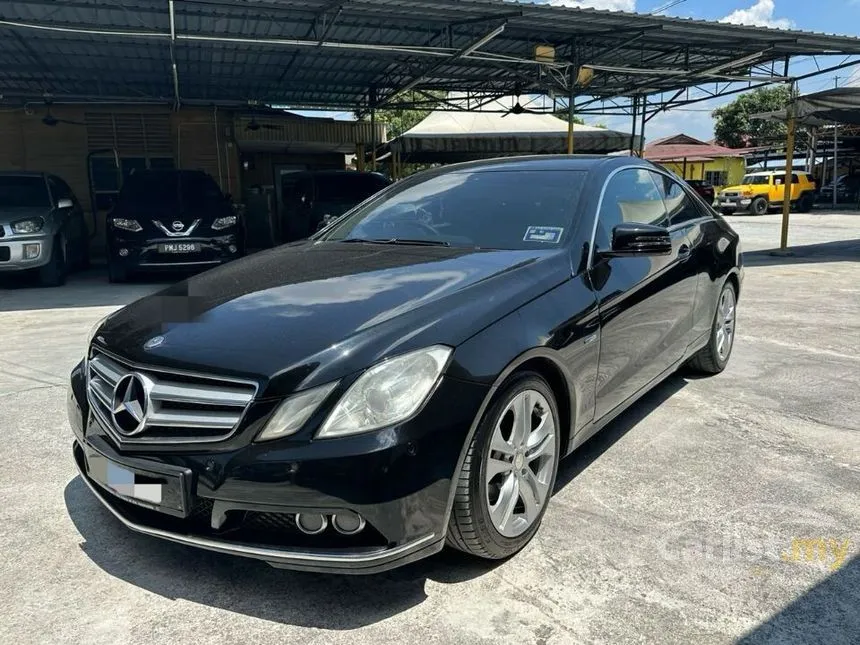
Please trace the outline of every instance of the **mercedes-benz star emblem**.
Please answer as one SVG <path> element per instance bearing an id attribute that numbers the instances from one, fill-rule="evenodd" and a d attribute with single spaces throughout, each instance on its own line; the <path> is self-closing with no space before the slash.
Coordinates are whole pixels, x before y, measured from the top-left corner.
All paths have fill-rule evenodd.
<path id="1" fill-rule="evenodd" d="M 159 346 L 164 342 L 165 338 L 159 335 L 151 338 L 144 343 L 143 348 L 146 350 L 153 349 Z"/>
<path id="2" fill-rule="evenodd" d="M 183 230 L 185 226 L 183 222 L 177 220 L 173 222 L 171 226 L 173 230 L 178 232 Z"/>
<path id="3" fill-rule="evenodd" d="M 118 381 L 113 392 L 112 418 L 116 429 L 124 435 L 129 436 L 142 432 L 145 426 L 149 404 L 145 385 L 142 377 L 136 374 L 127 374 Z"/>

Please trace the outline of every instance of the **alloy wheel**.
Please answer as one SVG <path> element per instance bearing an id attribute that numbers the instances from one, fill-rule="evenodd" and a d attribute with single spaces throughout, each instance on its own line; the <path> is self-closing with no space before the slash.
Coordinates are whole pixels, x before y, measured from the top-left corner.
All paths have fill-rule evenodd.
<path id="1" fill-rule="evenodd" d="M 718 311 L 715 323 L 715 336 L 717 353 L 722 361 L 726 361 L 731 351 L 734 338 L 735 318 L 735 297 L 732 288 L 725 288 L 721 295 L 718 306 Z"/>
<path id="2" fill-rule="evenodd" d="M 514 538 L 524 533 L 537 521 L 550 493 L 556 448 L 555 421 L 548 400 L 539 391 L 528 389 L 514 395 L 507 404 L 493 430 L 485 476 L 486 499 L 492 524 L 500 534 L 509 538 Z"/>

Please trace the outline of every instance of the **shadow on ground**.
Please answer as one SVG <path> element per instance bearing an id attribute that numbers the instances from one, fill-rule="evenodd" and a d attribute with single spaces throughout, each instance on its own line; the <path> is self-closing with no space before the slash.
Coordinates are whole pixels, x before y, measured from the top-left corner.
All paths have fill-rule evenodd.
<path id="1" fill-rule="evenodd" d="M 804 645 L 808 643 L 827 643 L 832 645 L 860 643 L 860 556 L 856 556 L 835 572 L 740 639 L 739 645 Z"/>
<path id="2" fill-rule="evenodd" d="M 610 423 L 560 463 L 554 491 L 556 494 L 595 461 L 616 442 L 653 411 L 672 396 L 686 386 L 688 379 L 677 372 L 655 387 L 635 403 L 631 407 Z M 548 512 L 552 511 L 551 505 Z"/>
<path id="3" fill-rule="evenodd" d="M 483 575 L 501 563 L 472 559 L 461 553 L 450 550 L 390 572 L 368 576 L 320 574 L 275 569 L 259 561 L 199 550 L 131 532 L 119 523 L 93 496 L 79 476 L 65 487 L 64 496 L 69 515 L 83 539 L 80 547 L 91 560 L 108 574 L 143 589 L 170 599 L 181 599 L 261 619 L 303 627 L 348 630 L 376 623 L 418 605 L 426 599 L 424 588 L 427 578 L 444 583 L 456 583 Z"/>
<path id="4" fill-rule="evenodd" d="M 792 246 L 787 249 L 792 255 L 781 254 L 780 249 L 771 249 L 744 253 L 743 257 L 745 266 L 766 266 L 851 261 L 860 261 L 860 239 L 854 239 L 799 246 Z"/>
<path id="5" fill-rule="evenodd" d="M 0 312 L 105 306 L 123 306 L 163 288 L 187 276 L 189 274 L 159 274 L 137 278 L 126 284 L 109 284 L 104 268 L 95 268 L 85 272 L 75 273 L 69 276 L 65 285 L 58 287 L 41 287 L 33 275 L 0 275 Z"/>

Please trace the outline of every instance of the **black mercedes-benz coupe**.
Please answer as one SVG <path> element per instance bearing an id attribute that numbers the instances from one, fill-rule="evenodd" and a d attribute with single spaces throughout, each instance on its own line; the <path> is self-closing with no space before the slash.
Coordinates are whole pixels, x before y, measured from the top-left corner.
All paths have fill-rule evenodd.
<path id="1" fill-rule="evenodd" d="M 518 552 L 534 535 L 549 504 L 559 461 L 665 377 L 683 366 L 709 374 L 722 371 L 731 355 L 743 271 L 738 234 L 688 187 L 653 164 L 633 158 L 571 156 L 509 159 L 465 164 L 429 171 L 394 184 L 307 240 L 260 253 L 201 274 L 114 312 L 94 329 L 83 361 L 72 371 L 68 410 L 74 435 L 73 454 L 83 479 L 114 516 L 132 530 L 193 546 L 262 560 L 280 567 L 351 573 L 382 571 L 436 553 L 446 544 L 483 558 L 498 559 Z"/>

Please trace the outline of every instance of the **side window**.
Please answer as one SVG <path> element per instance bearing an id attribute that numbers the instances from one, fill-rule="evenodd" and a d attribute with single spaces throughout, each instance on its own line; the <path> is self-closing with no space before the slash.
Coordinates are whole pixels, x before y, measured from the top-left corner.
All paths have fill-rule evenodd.
<path id="1" fill-rule="evenodd" d="M 621 222 L 632 222 L 664 226 L 668 226 L 668 217 L 661 192 L 652 178 L 652 173 L 646 169 L 627 169 L 619 172 L 610 179 L 606 186 L 598 217 L 597 235 L 594 243 L 598 249 L 609 249 L 612 229 Z"/>
<path id="2" fill-rule="evenodd" d="M 656 182 L 663 187 L 663 195 L 665 202 L 670 226 L 697 219 L 703 216 L 704 212 L 692 198 L 687 193 L 680 184 L 667 176 L 654 173 Z"/>
<path id="3" fill-rule="evenodd" d="M 799 178 L 797 174 L 793 174 L 792 177 L 792 184 L 799 184 L 800 182 Z"/>

